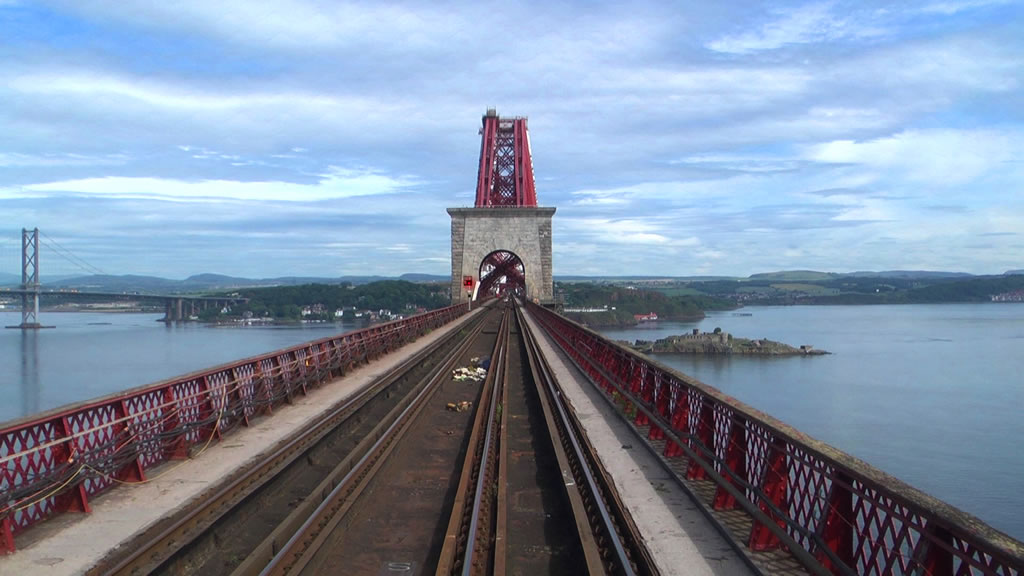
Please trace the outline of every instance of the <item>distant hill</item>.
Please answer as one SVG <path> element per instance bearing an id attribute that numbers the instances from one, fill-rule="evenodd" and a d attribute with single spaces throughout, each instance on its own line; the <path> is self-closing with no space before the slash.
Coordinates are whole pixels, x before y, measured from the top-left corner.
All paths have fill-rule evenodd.
<path id="1" fill-rule="evenodd" d="M 830 273 L 807 270 L 793 270 L 791 271 L 782 271 L 766 273 L 753 274 L 749 276 L 749 280 L 794 281 L 817 281 L 833 279 L 841 275 L 834 273 Z"/>
<path id="2" fill-rule="evenodd" d="M 380 276 L 351 276 L 334 278 L 320 277 L 286 277 L 251 279 L 211 273 L 204 273 L 191 276 L 183 280 L 176 280 L 150 276 L 132 275 L 95 275 L 43 281 L 43 287 L 51 289 L 74 289 L 101 292 L 137 292 L 155 294 L 196 293 L 260 287 L 291 286 L 311 284 L 324 284 L 333 285 L 344 284 L 361 285 L 395 278 Z M 448 281 L 449 277 L 424 274 L 404 274 L 401 279 L 416 283 Z M 0 277 L 0 285 L 14 286 L 20 284 L 20 277 L 3 273 Z"/>
<path id="3" fill-rule="evenodd" d="M 21 276 L 12 274 L 4 273 L 0 273 L 0 286 L 8 286 L 19 285 L 21 282 Z"/>
<path id="4" fill-rule="evenodd" d="M 821 272 L 809 270 L 794 270 L 755 274 L 748 276 L 750 280 L 787 281 L 820 281 L 841 278 L 884 278 L 929 280 L 963 278 L 970 278 L 975 275 L 962 272 L 912 270 L 862 271 L 847 273 L 839 273 Z"/>
<path id="5" fill-rule="evenodd" d="M 932 271 L 897 270 L 891 271 L 883 271 L 877 272 L 861 271 L 845 274 L 842 276 L 854 277 L 877 278 L 925 279 L 958 278 L 969 278 L 974 276 L 972 274 L 960 272 Z"/>
<path id="6" fill-rule="evenodd" d="M 21 285 L 21 278 L 20 274 L 0 273 L 0 287 L 13 287 Z M 43 278 L 49 282 L 44 282 L 44 285 L 46 285 L 77 277 L 74 275 L 56 275 Z"/>
<path id="7" fill-rule="evenodd" d="M 1005 272 L 1004 271 L 1004 275 L 1024 275 L 1024 269 L 1018 269 L 1016 270 L 1009 270 Z"/>
<path id="8" fill-rule="evenodd" d="M 413 273 L 402 274 L 398 279 L 410 282 L 419 283 L 450 282 L 451 280 L 450 276 L 433 275 L 429 274 Z"/>
<path id="9" fill-rule="evenodd" d="M 49 289 L 58 289 L 71 288 L 85 291 L 106 292 L 127 292 L 168 293 L 181 292 L 181 281 L 149 276 L 133 275 L 92 275 L 65 279 L 50 280 L 42 277 L 42 286 Z"/>
<path id="10" fill-rule="evenodd" d="M 735 280 L 740 278 L 731 276 L 645 276 L 641 275 L 637 276 L 594 276 L 572 275 L 559 275 L 554 277 L 554 281 L 559 282 L 611 282 L 616 283 L 631 282 L 644 283 L 667 282 L 693 282 L 727 280 Z"/>

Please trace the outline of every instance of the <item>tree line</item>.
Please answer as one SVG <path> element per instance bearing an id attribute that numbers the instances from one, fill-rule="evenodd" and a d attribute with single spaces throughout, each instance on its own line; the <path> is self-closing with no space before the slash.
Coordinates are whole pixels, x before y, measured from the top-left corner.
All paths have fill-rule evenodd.
<path id="1" fill-rule="evenodd" d="M 417 308 L 431 310 L 449 305 L 448 284 L 416 283 L 400 280 L 386 280 L 357 286 L 348 283 L 334 284 L 313 284 L 242 289 L 231 293 L 249 299 L 248 303 L 233 305 L 227 315 L 231 317 L 252 316 L 294 320 L 302 318 L 302 308 L 320 305 L 325 312 L 309 316 L 316 318 L 333 316 L 335 309 L 349 309 L 379 311 L 383 309 L 398 314 L 409 314 Z M 221 315 L 221 310 L 209 311 L 205 319 Z"/>

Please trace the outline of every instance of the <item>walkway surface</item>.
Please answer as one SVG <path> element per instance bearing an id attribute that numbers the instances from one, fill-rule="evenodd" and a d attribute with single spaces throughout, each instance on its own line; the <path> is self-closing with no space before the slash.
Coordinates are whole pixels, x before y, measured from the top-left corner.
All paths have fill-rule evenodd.
<path id="1" fill-rule="evenodd" d="M 18 540 L 19 549 L 15 554 L 0 558 L 0 575 L 43 574 L 57 576 L 82 574 L 102 558 L 197 497 L 238 468 L 253 461 L 333 407 L 341 403 L 400 362 L 460 326 L 473 312 L 415 341 L 295 400 L 294 404 L 276 409 L 272 417 L 260 419 L 251 428 L 239 430 L 192 458 L 153 470 L 145 483 L 118 487 L 90 501 L 93 512 L 87 515 L 65 514 L 34 527 Z M 543 336 L 539 343 L 567 397 L 626 504 L 662 574 L 712 575 L 751 575 L 750 569 L 673 480 L 581 373 Z M 528 320 L 535 329 L 537 324 L 528 315 Z"/>
<path id="2" fill-rule="evenodd" d="M 539 344 L 566 398 L 569 402 L 606 470 L 612 475 L 616 488 L 639 530 L 661 574 L 698 576 L 713 575 L 740 576 L 754 573 L 744 560 L 707 519 L 687 493 L 680 488 L 661 464 L 645 447 L 626 422 L 622 420 L 601 394 L 539 327 L 534 318 L 527 313 L 527 321 L 537 334 L 541 334 Z"/>

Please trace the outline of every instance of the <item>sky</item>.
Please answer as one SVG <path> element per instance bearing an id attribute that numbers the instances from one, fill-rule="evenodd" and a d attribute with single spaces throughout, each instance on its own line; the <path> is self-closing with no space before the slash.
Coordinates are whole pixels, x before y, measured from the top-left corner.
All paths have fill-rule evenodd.
<path id="1" fill-rule="evenodd" d="M 553 222 L 554 275 L 735 275 L 796 268 L 835 272 L 906 269 L 998 274 L 1024 265 L 1024 1 L 968 0 L 789 2 L 348 2 L 332 0 L 184 0 L 173 2 L 0 0 L 0 254 L 0 272 L 20 273 L 20 229 L 38 227 L 45 233 L 40 273 L 89 271 L 182 278 L 205 271 L 245 277 L 450 274 L 450 218 L 444 209 L 473 205 L 482 117 L 488 108 L 528 119 L 539 205 L 557 207 Z M 64 247 L 74 258 L 64 260 L 50 245 Z"/>

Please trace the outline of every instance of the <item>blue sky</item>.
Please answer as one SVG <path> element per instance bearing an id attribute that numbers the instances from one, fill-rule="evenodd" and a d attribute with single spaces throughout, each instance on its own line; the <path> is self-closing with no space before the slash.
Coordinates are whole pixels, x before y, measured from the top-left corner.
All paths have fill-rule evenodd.
<path id="1" fill-rule="evenodd" d="M 101 271 L 182 278 L 202 271 L 247 276 L 449 273 L 450 223 L 445 207 L 472 205 L 479 149 L 479 117 L 491 106 L 503 115 L 528 116 L 540 205 L 554 206 L 554 274 L 741 275 L 781 269 L 854 270 L 923 269 L 999 273 L 1024 263 L 1024 3 L 965 0 L 905 2 L 722 2 L 360 3 L 310 0 L 149 2 L 0 0 L 0 236 L 15 257 L 21 227 L 36 227 Z M 3 261 L 0 272 L 18 273 L 18 263 Z"/>

